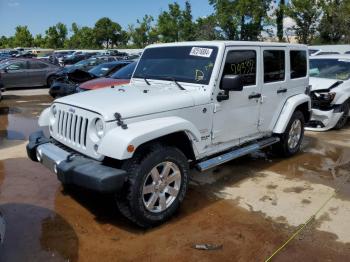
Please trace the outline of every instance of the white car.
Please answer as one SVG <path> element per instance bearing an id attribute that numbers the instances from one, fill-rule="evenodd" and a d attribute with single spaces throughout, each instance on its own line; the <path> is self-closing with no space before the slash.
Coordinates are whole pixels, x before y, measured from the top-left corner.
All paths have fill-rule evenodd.
<path id="1" fill-rule="evenodd" d="M 311 91 L 310 95 L 312 100 L 312 115 L 307 128 L 308 130 L 317 131 L 324 131 L 332 129 L 341 129 L 347 122 L 349 116 L 350 86 L 350 55 L 327 55 L 329 56 L 314 57 L 310 59 L 310 79 Z"/>
<path id="2" fill-rule="evenodd" d="M 27 148 L 28 156 L 34 161 L 40 162 L 57 174 L 59 180 L 65 185 L 76 185 L 102 192 L 114 193 L 121 213 L 137 224 L 143 227 L 155 226 L 169 219 L 179 207 L 185 196 L 189 179 L 189 167 L 195 167 L 202 171 L 255 151 L 272 146 L 282 155 L 291 156 L 298 152 L 303 138 L 305 121 L 310 119 L 311 99 L 306 93 L 309 83 L 307 46 L 301 45 L 291 45 L 283 43 L 213 41 L 209 42 L 192 42 L 152 45 L 146 48 L 139 61 L 129 85 L 108 88 L 72 95 L 56 100 L 51 107 L 43 111 L 39 119 L 39 125 L 49 127 L 51 137 L 47 138 L 41 132 L 31 135 Z"/>

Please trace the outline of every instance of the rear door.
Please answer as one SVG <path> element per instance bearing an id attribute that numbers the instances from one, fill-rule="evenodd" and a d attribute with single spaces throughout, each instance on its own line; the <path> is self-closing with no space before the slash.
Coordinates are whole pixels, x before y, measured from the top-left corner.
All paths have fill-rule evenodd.
<path id="1" fill-rule="evenodd" d="M 42 86 L 46 85 L 46 79 L 47 73 L 49 69 L 49 65 L 48 65 L 45 63 L 38 61 L 32 60 L 30 61 L 29 62 L 29 67 L 28 72 L 29 82 L 31 86 Z"/>
<path id="2" fill-rule="evenodd" d="M 7 88 L 22 87 L 26 86 L 28 78 L 27 77 L 28 62 L 25 60 L 13 60 L 5 69 L 2 73 L 2 81 L 4 85 L 4 88 Z"/>
<path id="3" fill-rule="evenodd" d="M 289 63 L 285 62 L 290 59 L 285 47 L 262 47 L 261 52 L 263 73 L 262 82 L 262 88 L 261 93 L 262 95 L 260 103 L 261 103 L 259 119 L 259 130 L 262 132 L 270 132 L 272 131 L 285 102 L 290 93 L 286 72 L 289 72 Z"/>

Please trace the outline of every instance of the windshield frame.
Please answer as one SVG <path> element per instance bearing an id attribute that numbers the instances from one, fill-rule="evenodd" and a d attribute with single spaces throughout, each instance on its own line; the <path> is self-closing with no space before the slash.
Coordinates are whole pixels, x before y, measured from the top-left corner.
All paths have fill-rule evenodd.
<path id="1" fill-rule="evenodd" d="M 148 80 L 175 81 L 185 83 L 193 85 L 193 84 L 197 85 L 208 85 L 211 83 L 212 77 L 215 71 L 215 66 L 216 68 L 218 58 L 220 54 L 220 47 L 216 45 L 200 45 L 193 44 L 189 45 L 176 45 L 149 47 L 143 52 L 141 57 L 134 71 L 132 78 L 135 79 L 142 79 L 146 78 Z M 193 58 L 193 62 L 196 58 L 200 59 L 197 61 L 204 61 L 205 58 L 207 62 L 212 64 L 211 69 L 209 73 L 207 73 L 207 79 L 203 80 L 196 81 L 195 79 L 192 80 L 188 78 L 180 78 L 184 75 L 177 75 L 171 74 L 161 75 L 143 74 L 145 75 L 138 74 L 137 70 L 141 66 L 143 61 L 149 58 L 145 58 L 146 55 L 148 55 L 149 50 L 153 51 L 161 49 L 169 49 L 173 48 L 175 49 L 182 48 L 187 48 L 189 52 L 187 58 Z M 195 48 L 204 49 L 211 49 L 210 55 L 208 56 L 193 55 L 191 51 Z M 160 59 L 176 60 L 178 58 L 172 58 L 165 57 Z M 182 55 L 187 56 L 184 52 Z M 195 66 L 192 67 L 195 69 Z"/>

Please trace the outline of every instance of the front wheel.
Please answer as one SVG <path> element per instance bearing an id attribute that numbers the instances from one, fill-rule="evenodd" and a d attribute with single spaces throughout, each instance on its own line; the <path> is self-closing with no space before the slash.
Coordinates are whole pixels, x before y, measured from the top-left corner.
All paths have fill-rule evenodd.
<path id="1" fill-rule="evenodd" d="M 344 102 L 341 107 L 341 112 L 342 110 L 343 114 L 339 120 L 338 121 L 334 128 L 336 130 L 342 129 L 346 124 L 349 116 L 350 107 L 348 102 Z"/>
<path id="2" fill-rule="evenodd" d="M 280 135 L 280 142 L 274 146 L 273 150 L 277 153 L 287 157 L 291 156 L 299 152 L 300 148 L 304 135 L 304 129 L 305 121 L 303 113 L 299 111 L 295 111 L 292 116 L 288 124 L 284 133 Z"/>
<path id="3" fill-rule="evenodd" d="M 57 78 L 54 76 L 49 76 L 47 80 L 47 87 L 49 87 L 50 88 L 55 80 Z"/>
<path id="4" fill-rule="evenodd" d="M 128 172 L 129 176 L 128 185 L 123 192 L 119 193 L 116 197 L 117 205 L 122 214 L 135 223 L 142 227 L 150 227 L 158 225 L 168 220 L 178 209 L 185 196 L 188 183 L 189 169 L 187 159 L 181 151 L 176 148 L 165 146 L 157 145 L 151 147 L 149 151 L 146 155 L 141 154 L 137 155 L 131 160 L 124 163 L 123 168 Z"/>

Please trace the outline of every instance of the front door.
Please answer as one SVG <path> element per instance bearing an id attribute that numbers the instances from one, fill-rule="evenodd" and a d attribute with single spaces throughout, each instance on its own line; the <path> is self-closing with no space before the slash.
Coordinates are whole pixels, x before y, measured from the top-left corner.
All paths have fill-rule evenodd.
<path id="1" fill-rule="evenodd" d="M 27 73 L 28 65 L 27 61 L 23 60 L 13 61 L 9 66 L 6 67 L 4 72 L 2 74 L 2 79 L 4 86 L 4 88 L 21 87 L 25 86 L 27 82 Z"/>
<path id="2" fill-rule="evenodd" d="M 252 138 L 259 136 L 258 124 L 261 90 L 260 80 L 258 76 L 261 74 L 259 65 L 260 63 L 260 47 L 232 47 L 226 49 L 225 59 L 225 63 L 222 69 L 221 78 L 225 75 L 241 75 L 243 79 L 244 87 L 242 91 L 230 91 L 228 100 L 219 101 L 215 100 L 215 107 L 212 138 L 213 144 L 228 143 L 231 145 L 236 145 Z M 217 93 L 223 92 L 221 89 Z"/>

